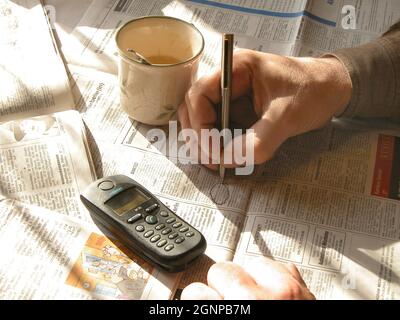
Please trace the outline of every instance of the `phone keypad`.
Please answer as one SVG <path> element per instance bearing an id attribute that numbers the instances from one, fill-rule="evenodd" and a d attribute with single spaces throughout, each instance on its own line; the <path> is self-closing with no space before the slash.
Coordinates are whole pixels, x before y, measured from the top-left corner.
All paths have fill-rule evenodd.
<path id="1" fill-rule="evenodd" d="M 135 214 L 135 215 L 128 219 L 127 222 L 131 224 L 132 224 L 140 220 L 141 218 L 142 220 L 142 215 L 140 214 Z"/>
<path id="2" fill-rule="evenodd" d="M 178 236 L 178 232 L 177 234 L 176 232 L 171 234 L 167 237 L 170 239 L 174 239 Z"/>
<path id="3" fill-rule="evenodd" d="M 182 226 L 182 223 L 178 222 L 173 224 L 173 228 L 178 228 Z"/>
<path id="4" fill-rule="evenodd" d="M 161 230 L 165 228 L 165 224 L 162 223 L 158 225 L 154 228 L 157 230 Z"/>
<path id="5" fill-rule="evenodd" d="M 167 242 L 167 240 L 163 239 L 164 240 L 160 240 L 157 244 L 157 247 L 163 247 Z"/>
<path id="6" fill-rule="evenodd" d="M 153 244 L 154 243 L 158 241 L 159 239 L 160 241 L 161 236 L 157 234 L 158 235 L 153 236 L 150 240 Z"/>
<path id="7" fill-rule="evenodd" d="M 162 235 L 166 235 L 172 232 L 172 229 L 171 228 L 168 228 L 164 229 L 161 233 Z"/>
<path id="8" fill-rule="evenodd" d="M 163 217 L 168 217 L 169 215 L 167 211 L 162 210 L 160 213 L 160 216 Z"/>
<path id="9" fill-rule="evenodd" d="M 177 238 L 176 237 L 175 243 L 180 244 L 178 243 L 182 243 L 185 239 L 185 238 L 181 236 Z"/>
<path id="10" fill-rule="evenodd" d="M 168 218 L 166 221 L 167 224 L 170 224 L 175 222 L 177 220 L 175 218 L 171 217 L 172 218 Z"/>
<path id="11" fill-rule="evenodd" d="M 154 230 L 150 230 L 148 231 L 144 234 L 145 239 L 146 238 L 148 238 L 154 234 Z"/>
<path id="12" fill-rule="evenodd" d="M 145 209 L 146 214 L 147 213 L 150 213 L 154 211 L 158 208 L 159 208 L 159 205 L 157 204 L 153 204 L 151 205 Z"/>
<path id="13" fill-rule="evenodd" d="M 144 232 L 143 237 L 147 239 L 159 248 L 163 248 L 167 252 L 173 250 L 178 245 L 184 242 L 186 238 L 195 236 L 195 234 L 188 225 L 173 216 L 170 216 L 169 212 L 162 210 L 159 212 L 153 212 L 160 207 L 158 204 L 154 204 L 143 210 L 149 215 L 142 216 L 139 212 L 127 220 L 128 223 L 132 224 L 143 218 L 145 223 L 149 226 L 156 225 L 150 230 L 145 231 L 145 226 L 141 225 L 137 225 L 134 229 L 138 232 Z M 166 236 L 165 238 L 161 236 Z"/>
<path id="14" fill-rule="evenodd" d="M 153 215 L 148 215 L 148 217 L 147 215 L 145 219 L 146 223 L 147 223 L 152 225 L 157 223 L 158 221 L 157 217 Z"/>

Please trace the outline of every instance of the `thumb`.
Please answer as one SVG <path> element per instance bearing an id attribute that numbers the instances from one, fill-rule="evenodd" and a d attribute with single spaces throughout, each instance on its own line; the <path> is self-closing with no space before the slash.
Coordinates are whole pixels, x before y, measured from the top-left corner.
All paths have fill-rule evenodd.
<path id="1" fill-rule="evenodd" d="M 236 136 L 224 147 L 223 154 L 225 167 L 230 168 L 259 164 L 263 163 L 271 159 L 278 148 L 290 135 L 288 130 L 286 130 L 281 117 L 277 117 L 269 108 L 263 115 L 253 126 L 246 130 L 244 134 Z"/>

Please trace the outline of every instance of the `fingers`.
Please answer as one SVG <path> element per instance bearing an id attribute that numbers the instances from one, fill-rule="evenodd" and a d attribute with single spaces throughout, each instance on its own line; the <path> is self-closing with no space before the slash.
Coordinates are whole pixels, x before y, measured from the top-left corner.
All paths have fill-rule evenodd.
<path id="1" fill-rule="evenodd" d="M 234 138 L 231 142 L 226 145 L 222 153 L 226 168 L 234 168 L 246 165 L 260 164 L 270 159 L 281 144 L 288 138 L 289 134 L 283 121 L 282 110 L 283 101 L 273 101 L 270 106 L 265 105 L 265 110 L 259 106 L 261 118 L 257 121 L 257 115 L 251 102 L 246 96 L 251 92 L 255 74 L 254 67 L 256 65 L 252 59 L 253 55 L 245 50 L 235 54 L 233 70 L 232 91 L 232 100 L 239 98 L 237 102 L 232 104 L 233 125 L 237 128 L 249 128 L 253 131 Z M 215 150 L 211 148 L 213 141 L 201 141 L 201 129 L 212 129 L 216 127 L 217 116 L 215 105 L 221 101 L 220 82 L 220 71 L 216 71 L 211 75 L 202 78 L 193 85 L 186 95 L 185 100 L 179 108 L 179 117 L 183 128 L 191 128 L 195 130 L 198 136 L 199 152 L 201 156 L 201 163 L 214 170 L 218 168 L 216 160 L 220 158 L 220 149 Z"/>
<path id="2" fill-rule="evenodd" d="M 210 152 L 207 152 L 201 148 L 201 145 L 198 138 L 196 138 L 196 141 L 191 141 L 191 143 L 196 143 L 196 148 L 198 148 L 197 154 L 198 156 L 198 160 L 205 159 L 207 160 L 202 163 L 210 169 L 215 170 L 219 169 L 217 164 L 212 164 L 212 160 L 210 156 Z M 189 117 L 188 110 L 186 103 L 183 103 L 178 109 L 178 116 L 181 124 L 182 130 L 182 131 L 188 129 L 192 129 Z M 188 143 L 187 139 L 185 143 Z"/>
<path id="3" fill-rule="evenodd" d="M 262 299 L 287 300 L 300 299 L 315 299 L 315 296 L 309 291 L 296 267 L 292 264 L 286 265 L 267 258 L 261 258 L 253 260 L 247 261 L 245 267 L 240 266 L 232 262 L 220 262 L 215 264 L 209 269 L 208 276 L 208 286 L 201 283 L 194 283 L 187 287 L 182 293 L 182 299 L 223 299 L 227 300 L 234 299 L 238 299 L 242 300 L 249 299 L 255 300 Z"/>
<path id="4" fill-rule="evenodd" d="M 246 265 L 246 271 L 251 274 L 255 282 L 262 287 L 266 295 L 267 295 L 272 299 L 283 299 L 287 300 L 300 299 L 313 299 L 315 298 L 309 291 L 296 266 L 293 264 L 286 265 L 263 256 L 262 258 L 255 259 Z"/>
<path id="5" fill-rule="evenodd" d="M 219 81 L 220 77 L 217 72 L 209 76 L 204 77 L 199 80 L 190 88 L 185 97 L 184 106 L 187 109 L 191 128 L 195 130 L 200 138 L 201 129 L 211 129 L 215 127 L 217 116 L 214 107 L 220 100 L 220 90 Z"/>
<path id="6" fill-rule="evenodd" d="M 190 119 L 189 121 L 189 116 L 186 104 L 184 103 L 183 103 L 179 106 L 178 111 L 178 115 L 181 125 L 182 129 L 186 129 L 191 128 Z"/>
<path id="7" fill-rule="evenodd" d="M 221 262 L 213 265 L 208 272 L 208 285 L 216 291 L 224 300 L 238 299 L 242 300 L 267 299 L 267 297 L 263 295 L 253 278 L 240 266 L 231 262 Z"/>
<path id="8" fill-rule="evenodd" d="M 307 287 L 307 286 L 300 273 L 296 266 L 292 263 L 289 263 L 286 265 L 285 266 L 295 279 L 297 279 L 303 286 Z"/>
<path id="9" fill-rule="evenodd" d="M 289 136 L 289 132 L 285 130 L 285 127 L 282 123 L 281 119 L 270 119 L 268 112 L 259 120 L 244 134 L 234 138 L 224 147 L 224 159 L 229 159 L 224 161 L 226 168 L 235 168 L 244 165 L 243 161 L 246 160 L 246 165 L 259 164 L 271 159 L 278 148 Z"/>
<path id="10" fill-rule="evenodd" d="M 212 74 L 201 78 L 190 88 L 181 107 L 187 109 L 190 127 L 197 131 L 200 137 L 200 129 L 210 129 L 215 127 L 217 118 L 214 106 L 221 102 L 221 90 L 220 86 L 221 76 L 221 70 L 217 70 Z M 253 54 L 244 49 L 234 55 L 232 77 L 232 100 L 251 92 L 252 63 Z"/>
<path id="11" fill-rule="evenodd" d="M 211 169 L 216 170 L 218 166 L 212 164 L 211 154 L 209 149 L 205 150 L 202 148 L 201 133 L 201 129 L 211 129 L 215 127 L 216 120 L 217 116 L 214 107 L 214 103 L 218 100 L 219 92 L 218 77 L 215 72 L 213 75 L 205 77 L 196 82 L 188 92 L 178 110 L 178 114 L 182 129 L 192 129 L 196 132 L 198 143 L 198 152 L 199 160 L 202 160 L 202 163 Z M 210 147 L 211 143 L 207 143 Z"/>
<path id="12" fill-rule="evenodd" d="M 250 262 L 246 264 L 246 269 L 252 276 L 255 282 L 266 290 L 271 297 L 275 297 L 278 294 L 285 290 L 284 286 L 289 282 L 288 281 L 292 276 L 286 267 L 282 264 L 271 259 L 265 258 L 258 258 L 260 259 L 255 259 Z"/>
<path id="13" fill-rule="evenodd" d="M 233 101 L 232 100 L 230 111 L 230 124 L 233 129 L 240 129 L 244 130 L 249 128 L 257 122 L 259 118 L 254 110 L 252 100 L 250 96 L 245 95 Z"/>
<path id="14" fill-rule="evenodd" d="M 302 277 L 298 269 L 293 263 L 290 263 L 286 265 L 286 266 L 289 271 L 294 277 L 294 278 L 298 280 L 301 285 L 303 286 L 304 290 L 303 289 L 304 295 L 304 299 L 316 300 L 316 298 L 313 293 L 309 290 L 307 285 L 303 278 Z"/>
<path id="15" fill-rule="evenodd" d="M 192 283 L 183 290 L 181 296 L 181 300 L 221 300 L 222 298 L 216 291 L 206 285 L 202 283 Z"/>

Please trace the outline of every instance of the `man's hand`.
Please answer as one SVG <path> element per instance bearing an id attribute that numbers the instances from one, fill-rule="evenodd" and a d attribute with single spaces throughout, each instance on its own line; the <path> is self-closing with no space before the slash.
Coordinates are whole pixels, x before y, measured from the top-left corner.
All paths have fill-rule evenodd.
<path id="1" fill-rule="evenodd" d="M 222 262 L 214 264 L 209 270 L 207 279 L 208 285 L 201 283 L 192 283 L 183 290 L 181 297 L 182 300 L 218 300 L 223 299 L 227 300 L 234 299 L 243 300 L 247 299 L 256 300 L 311 300 L 315 299 L 314 295 L 309 291 L 298 270 L 295 265 L 291 264 L 285 265 L 267 258 L 261 258 L 248 263 L 244 268 L 231 262 Z"/>
<path id="2" fill-rule="evenodd" d="M 287 57 L 247 50 L 240 50 L 234 54 L 233 66 L 232 99 L 237 101 L 231 107 L 230 120 L 234 127 L 249 128 L 254 129 L 254 136 L 244 135 L 237 137 L 227 145 L 224 151 L 225 157 L 230 154 L 230 159 L 237 159 L 233 156 L 235 139 L 240 139 L 254 148 L 254 156 L 255 164 L 260 164 L 270 159 L 281 144 L 290 137 L 322 127 L 334 116 L 342 113 L 350 100 L 352 88 L 351 80 L 345 68 L 339 60 L 334 57 L 324 58 L 297 58 Z M 179 108 L 179 118 L 183 129 L 190 128 L 195 130 L 200 138 L 200 129 L 211 129 L 217 127 L 217 120 L 216 105 L 221 102 L 220 79 L 220 70 L 211 75 L 200 79 L 191 88 L 186 95 L 185 100 Z M 209 150 L 201 147 L 201 141 L 199 141 L 201 153 L 209 155 Z M 210 168 L 217 169 L 216 165 L 206 165 Z M 235 167 L 239 165 L 234 163 L 226 167 Z"/>

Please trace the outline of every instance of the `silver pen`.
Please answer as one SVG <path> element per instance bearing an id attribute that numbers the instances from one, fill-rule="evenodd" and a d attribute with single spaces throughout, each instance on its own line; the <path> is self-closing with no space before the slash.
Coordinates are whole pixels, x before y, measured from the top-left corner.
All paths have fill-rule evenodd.
<path id="1" fill-rule="evenodd" d="M 229 129 L 229 115 L 231 95 L 232 81 L 232 61 L 234 42 L 234 34 L 223 34 L 222 39 L 222 49 L 221 72 L 221 91 L 222 99 L 221 108 L 222 106 L 221 115 L 221 129 Z M 223 181 L 225 174 L 224 158 L 222 153 L 219 168 L 220 176 Z M 225 130 L 223 136 L 223 140 L 224 148 L 228 141 Z"/>

